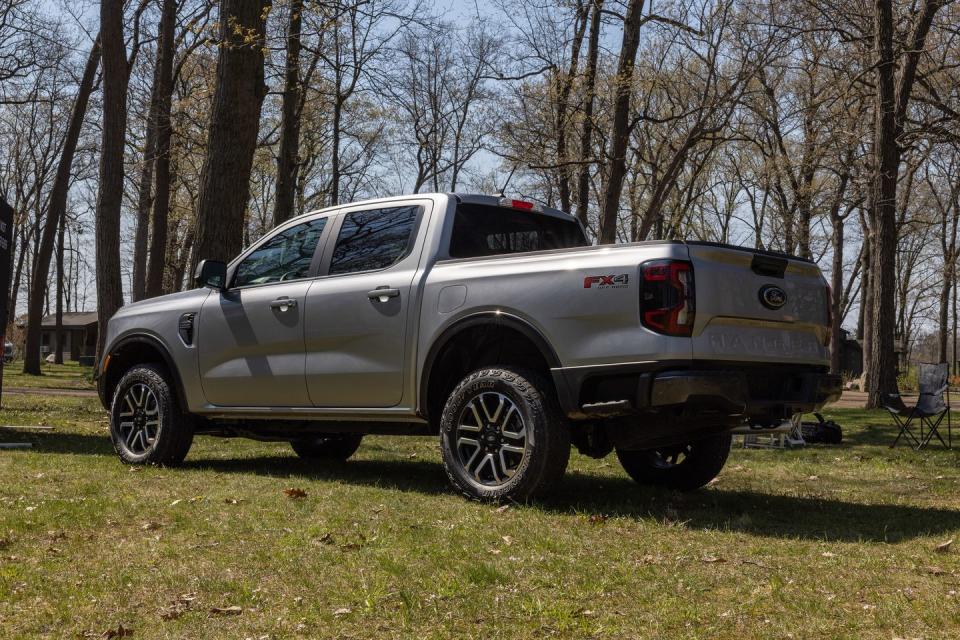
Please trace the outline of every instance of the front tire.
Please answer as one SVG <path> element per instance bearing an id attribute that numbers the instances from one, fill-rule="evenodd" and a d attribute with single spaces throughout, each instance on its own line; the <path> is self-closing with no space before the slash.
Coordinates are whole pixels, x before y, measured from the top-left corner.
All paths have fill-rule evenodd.
<path id="1" fill-rule="evenodd" d="M 183 461 L 191 447 L 194 431 L 191 416 L 182 410 L 166 371 L 162 366 L 155 364 L 135 365 L 124 374 L 114 392 L 110 414 L 110 428 L 111 440 L 118 455 L 122 461 L 129 464 L 176 465 Z"/>
<path id="2" fill-rule="evenodd" d="M 570 452 L 570 430 L 553 395 L 551 386 L 540 374 L 530 371 L 491 368 L 475 371 L 462 380 L 449 396 L 441 417 L 441 451 L 444 468 L 452 485 L 467 497 L 476 500 L 524 502 L 547 493 L 558 484 L 566 468 Z"/>
<path id="3" fill-rule="evenodd" d="M 731 448 L 732 433 L 726 432 L 684 444 L 645 450 L 629 450 L 616 449 L 617 456 L 625 471 L 638 483 L 659 486 L 681 491 L 689 491 L 703 487 L 717 476 L 725 464 Z"/>
<path id="4" fill-rule="evenodd" d="M 294 440 L 289 443 L 297 455 L 303 459 L 315 460 L 344 461 L 351 457 L 358 449 L 363 438 L 363 434 L 331 434 L 305 439 Z"/>

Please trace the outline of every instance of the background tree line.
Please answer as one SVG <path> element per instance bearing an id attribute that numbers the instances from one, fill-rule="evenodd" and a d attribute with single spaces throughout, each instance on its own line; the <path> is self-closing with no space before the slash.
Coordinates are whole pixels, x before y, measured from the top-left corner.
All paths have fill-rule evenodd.
<path id="1" fill-rule="evenodd" d="M 421 0 L 109 0 L 83 5 L 37 0 L 0 0 L 0 191 L 17 210 L 10 314 L 27 312 L 24 369 L 39 374 L 41 315 L 97 306 L 102 323 L 123 303 L 186 288 L 198 258 L 229 259 L 272 226 L 305 211 L 364 197 L 408 192 L 458 190 L 516 194 L 576 213 L 597 243 L 683 238 L 727 242 L 794 253 L 817 261 L 832 285 L 833 369 L 840 370 L 840 330 L 844 325 L 861 338 L 871 406 L 896 383 L 898 353 L 955 362 L 957 226 L 960 204 L 960 4 L 946 0 L 672 0 L 509 0 L 448 6 Z"/>

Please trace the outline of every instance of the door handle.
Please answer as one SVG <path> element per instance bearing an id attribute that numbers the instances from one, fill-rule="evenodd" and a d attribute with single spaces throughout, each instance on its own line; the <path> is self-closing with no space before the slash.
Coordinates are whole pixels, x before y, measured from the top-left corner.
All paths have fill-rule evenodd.
<path id="1" fill-rule="evenodd" d="M 389 298 L 399 297 L 400 293 L 400 290 L 396 288 L 392 288 L 384 286 L 367 292 L 368 298 L 382 302 L 387 302 Z"/>
<path id="2" fill-rule="evenodd" d="M 292 298 L 284 297 L 272 301 L 270 305 L 272 309 L 282 311 L 280 312 L 285 312 L 290 309 L 297 307 L 297 300 Z"/>

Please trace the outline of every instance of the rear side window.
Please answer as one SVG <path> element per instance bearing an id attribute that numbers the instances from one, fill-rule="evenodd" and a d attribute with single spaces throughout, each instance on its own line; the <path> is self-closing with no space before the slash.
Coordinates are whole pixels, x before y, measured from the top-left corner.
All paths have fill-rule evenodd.
<path id="1" fill-rule="evenodd" d="M 338 235 L 329 270 L 329 274 L 340 274 L 376 270 L 388 267 L 400 260 L 408 251 L 420 206 L 406 206 L 353 212 L 346 214 Z"/>
<path id="2" fill-rule="evenodd" d="M 457 209 L 448 253 L 453 258 L 465 258 L 518 253 L 583 246 L 588 245 L 577 222 L 541 214 L 483 205 L 462 204 Z"/>

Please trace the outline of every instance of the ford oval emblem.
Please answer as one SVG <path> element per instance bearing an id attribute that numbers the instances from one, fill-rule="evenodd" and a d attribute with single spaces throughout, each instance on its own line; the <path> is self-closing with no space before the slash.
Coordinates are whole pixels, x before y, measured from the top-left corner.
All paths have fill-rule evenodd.
<path id="1" fill-rule="evenodd" d="M 760 302 L 769 309 L 774 310 L 780 309 L 786 304 L 787 298 L 786 292 L 781 288 L 775 285 L 767 284 L 760 288 L 759 293 Z"/>

